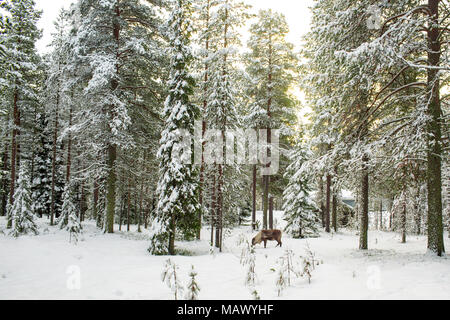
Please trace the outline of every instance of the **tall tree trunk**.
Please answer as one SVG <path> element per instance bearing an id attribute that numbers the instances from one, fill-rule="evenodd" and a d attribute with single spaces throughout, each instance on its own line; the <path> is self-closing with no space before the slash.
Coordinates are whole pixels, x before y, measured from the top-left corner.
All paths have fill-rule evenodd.
<path id="1" fill-rule="evenodd" d="M 337 197 L 335 193 L 333 191 L 332 202 L 332 227 L 335 233 L 336 232 L 338 231 L 337 214 Z"/>
<path id="2" fill-rule="evenodd" d="M 85 219 L 86 207 L 86 196 L 85 191 L 84 182 L 81 182 L 81 189 L 80 206 L 80 220 L 82 223 Z"/>
<path id="3" fill-rule="evenodd" d="M 202 156 L 201 160 L 200 181 L 200 195 L 199 200 L 200 206 L 202 210 L 200 211 L 198 219 L 199 219 L 199 229 L 197 234 L 197 238 L 199 241 L 201 237 L 202 221 L 203 204 L 204 200 L 203 197 L 204 191 L 205 169 L 205 160 L 204 153 L 206 141 L 202 141 Z M 209 67 L 208 63 L 205 63 L 205 69 L 203 95 L 204 93 L 203 108 L 204 112 L 206 112 L 208 102 L 206 96 L 207 98 L 208 84 L 208 78 L 209 74 L 208 73 Z M 210 10 L 210 0 L 208 0 L 207 3 L 206 30 L 209 30 Z M 202 125 L 202 138 L 204 138 L 206 132 L 207 126 L 206 122 L 203 118 Z M 209 51 L 209 32 L 205 41 L 205 48 L 207 55 Z"/>
<path id="4" fill-rule="evenodd" d="M 428 106 L 428 114 L 431 118 L 428 123 L 427 130 L 428 135 L 427 166 L 428 206 L 428 249 L 440 257 L 445 253 L 443 233 L 442 208 L 442 174 L 441 170 L 442 142 L 441 122 L 440 79 L 440 75 L 438 69 L 428 69 L 428 90 L 431 94 Z M 432 21 L 428 28 L 428 65 L 431 67 L 439 67 L 440 63 L 441 45 L 439 37 L 440 33 L 439 26 L 439 0 L 428 0 L 428 6 L 430 10 Z"/>
<path id="5" fill-rule="evenodd" d="M 223 167 L 220 163 L 218 166 L 219 169 L 219 173 L 217 189 L 217 214 L 216 235 L 216 247 L 220 249 L 220 253 L 222 249 L 222 242 L 221 240 L 223 224 Z"/>
<path id="6" fill-rule="evenodd" d="M 268 229 L 268 210 L 269 188 L 269 184 L 268 179 L 269 181 L 269 176 L 265 175 L 264 177 L 263 175 L 263 229 L 266 230 Z"/>
<path id="7" fill-rule="evenodd" d="M 94 219 L 96 220 L 96 224 L 99 229 L 101 226 L 100 224 L 101 220 L 101 216 L 99 212 L 98 204 L 99 196 L 99 186 L 97 180 L 94 180 L 93 191 L 93 211 Z"/>
<path id="8" fill-rule="evenodd" d="M 271 197 L 269 199 L 269 229 L 272 230 L 274 229 L 273 218 L 274 203 L 274 199 L 275 198 Z"/>
<path id="9" fill-rule="evenodd" d="M 217 215 L 218 223 L 216 227 L 216 248 L 217 246 L 222 253 L 223 231 L 223 209 L 224 201 L 223 203 L 224 195 L 223 197 L 224 183 L 224 177 L 223 164 L 218 164 L 218 179 L 217 200 L 218 208 Z M 225 23 L 224 28 L 224 43 L 223 47 L 225 51 L 225 53 L 228 48 L 228 30 L 229 26 L 228 19 L 228 0 L 226 0 L 225 15 L 224 19 Z M 225 116 L 222 120 L 221 126 L 222 130 L 223 151 L 222 149 L 224 162 L 226 164 L 226 129 L 227 125 L 226 121 L 227 121 Z M 228 74 L 227 65 L 227 61 L 228 55 L 224 53 L 223 60 L 223 73 L 224 79 Z M 222 114 L 226 114 L 225 106 L 222 106 Z"/>
<path id="10" fill-rule="evenodd" d="M 107 188 L 107 201 L 106 203 L 107 207 L 106 211 L 105 232 L 110 233 L 114 233 L 114 219 L 115 213 L 116 191 L 116 179 L 115 164 L 117 157 L 117 147 L 112 144 L 108 146 L 108 158 L 107 165 L 108 169 Z"/>
<path id="11" fill-rule="evenodd" d="M 128 182 L 127 199 L 127 232 L 130 232 L 130 220 L 131 202 L 131 180 L 130 178 Z"/>
<path id="12" fill-rule="evenodd" d="M 30 181 L 30 185 L 33 185 L 34 176 L 35 168 L 35 160 L 36 156 L 35 152 L 35 143 L 36 145 L 35 137 L 37 136 L 36 129 L 37 125 L 33 126 L 32 148 L 31 164 Z M 37 108 L 35 105 L 34 110 L 34 122 L 36 125 L 37 121 Z"/>
<path id="13" fill-rule="evenodd" d="M 330 211 L 331 205 L 330 207 L 331 201 L 331 175 L 327 175 L 326 192 L 326 202 L 325 221 L 325 231 L 329 233 L 331 232 L 330 225 Z"/>
<path id="14" fill-rule="evenodd" d="M 325 228 L 326 224 L 325 218 L 325 214 L 324 195 L 324 187 L 323 178 L 321 174 L 320 177 L 318 179 L 318 199 L 321 217 L 322 225 L 323 228 Z"/>
<path id="15" fill-rule="evenodd" d="M 402 243 L 406 243 L 406 237 L 407 219 L 407 202 L 406 187 L 403 191 L 403 195 L 402 212 L 401 223 L 402 239 Z"/>
<path id="16" fill-rule="evenodd" d="M 57 91 L 55 111 L 55 118 L 53 136 L 52 164 L 52 171 L 51 194 L 51 205 L 50 209 L 51 211 L 50 224 L 52 227 L 55 223 L 54 219 L 55 221 L 56 193 L 55 189 L 56 183 L 56 169 L 57 147 L 57 141 L 59 126 L 59 117 L 60 95 L 60 83 L 58 80 L 58 86 Z"/>
<path id="17" fill-rule="evenodd" d="M 257 166 L 255 165 L 253 165 L 253 174 L 252 193 L 252 230 L 255 231 L 256 229 L 256 194 L 257 174 Z"/>
<path id="18" fill-rule="evenodd" d="M 369 178 L 368 165 L 369 159 L 367 155 L 364 155 L 363 158 L 362 181 L 361 188 L 362 195 L 361 196 L 361 204 L 362 208 L 360 224 L 360 237 L 359 248 L 362 250 L 368 250 L 368 238 L 369 216 Z"/>
<path id="19" fill-rule="evenodd" d="M 71 159 L 72 139 L 71 132 L 70 129 L 68 134 L 67 149 L 67 155 L 66 178 L 66 182 L 70 182 L 71 170 Z M 69 118 L 69 128 L 71 128 L 72 124 L 73 110 L 72 103 L 70 103 Z M 73 91 L 71 97 L 73 102 L 73 100 L 74 96 Z"/>
<path id="20" fill-rule="evenodd" d="M 11 169 L 10 188 L 9 201 L 9 205 L 12 206 L 14 202 L 14 198 L 16 177 L 16 171 L 17 149 L 17 137 L 18 131 L 20 124 L 19 112 L 18 107 L 18 91 L 16 87 L 14 94 L 14 102 L 13 106 L 14 108 L 13 113 L 14 127 L 12 131 L 11 154 Z M 9 211 L 8 213 L 7 222 L 7 229 L 12 229 L 12 217 Z"/>
<path id="21" fill-rule="evenodd" d="M 269 55 L 268 85 L 267 88 L 268 93 L 267 108 L 267 114 L 270 123 L 272 117 L 271 113 L 272 111 L 272 91 L 273 73 L 272 68 L 273 60 L 272 56 L 273 52 L 272 43 L 272 35 L 269 33 L 268 43 Z M 268 221 L 273 220 L 273 216 L 270 217 L 269 203 L 270 193 L 270 183 L 271 179 L 270 175 L 264 175 L 264 195 L 263 208 L 264 224 L 263 228 L 267 229 L 268 225 Z M 272 132 L 271 128 L 271 124 L 269 123 L 267 130 L 267 156 L 269 160 L 271 156 L 271 151 L 269 147 L 271 144 L 271 136 Z M 270 168 L 271 164 L 269 162 L 266 168 Z M 269 217 L 267 216 L 269 212 Z"/>
<path id="22" fill-rule="evenodd" d="M 394 223 L 393 205 L 393 202 L 394 200 L 392 196 L 389 199 L 388 205 L 389 217 L 389 231 L 393 231 Z"/>
<path id="23" fill-rule="evenodd" d="M 125 206 L 123 197 L 121 197 L 120 204 L 120 208 L 119 225 L 119 231 L 122 231 L 122 227 L 123 215 L 124 208 Z"/>
<path id="24" fill-rule="evenodd" d="M 109 233 L 114 233 L 114 218 L 115 214 L 116 194 L 116 179 L 117 181 L 116 173 L 117 145 L 109 140 L 107 148 L 108 152 L 107 166 L 108 170 L 107 187 L 107 203 L 105 227 L 105 231 Z M 120 41 L 120 36 L 121 26 L 116 19 L 113 23 L 113 38 L 116 43 L 116 54 L 117 58 L 119 57 Z M 111 92 L 114 92 L 119 88 L 119 82 L 115 77 L 111 82 Z M 121 14 L 118 1 L 115 8 L 115 14 L 118 19 Z M 114 110 L 114 105 L 112 105 L 110 110 L 111 116 L 113 116 Z M 120 66 L 116 65 L 116 74 L 118 77 L 119 71 L 119 67 Z"/>
<path id="25" fill-rule="evenodd" d="M 380 199 L 379 216 L 379 221 L 380 225 L 379 223 L 380 228 L 378 228 L 382 231 L 384 230 L 383 213 L 383 201 L 384 200 Z"/>
<path id="26" fill-rule="evenodd" d="M 7 214 L 6 210 L 7 206 L 7 202 L 8 182 L 7 176 L 5 173 L 2 178 L 2 192 L 1 190 L 2 195 L 0 207 L 0 216 L 6 216 Z M 2 158 L 3 168 L 3 172 L 6 173 L 8 169 L 8 146 L 7 139 L 5 139 L 5 143 L 3 156 Z"/>
<path id="27" fill-rule="evenodd" d="M 420 200 L 420 187 L 418 183 L 415 189 L 416 193 L 415 192 L 414 207 L 414 213 L 415 217 L 416 231 L 417 235 L 421 235 L 422 234 L 422 230 L 421 226 L 422 222 L 422 218 L 420 208 L 419 202 Z"/>
<path id="28" fill-rule="evenodd" d="M 168 252 L 169 250 L 169 255 L 175 255 L 175 244 L 176 226 L 176 220 L 174 213 L 172 213 L 172 214 L 169 227 L 170 228 L 169 237 L 169 245 Z"/>
<path id="29" fill-rule="evenodd" d="M 211 205 L 210 209 L 211 213 L 211 246 L 215 245 L 214 244 L 214 229 L 216 225 L 216 209 L 217 211 L 216 202 L 216 177 L 214 172 L 212 173 L 213 179 L 212 184 Z"/>

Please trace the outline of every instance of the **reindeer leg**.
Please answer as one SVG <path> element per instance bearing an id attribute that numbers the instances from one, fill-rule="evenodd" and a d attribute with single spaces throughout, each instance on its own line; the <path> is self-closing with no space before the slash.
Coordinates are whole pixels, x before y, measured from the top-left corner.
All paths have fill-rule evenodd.
<path id="1" fill-rule="evenodd" d="M 266 248 L 267 242 L 267 240 L 264 240 L 264 248 Z"/>

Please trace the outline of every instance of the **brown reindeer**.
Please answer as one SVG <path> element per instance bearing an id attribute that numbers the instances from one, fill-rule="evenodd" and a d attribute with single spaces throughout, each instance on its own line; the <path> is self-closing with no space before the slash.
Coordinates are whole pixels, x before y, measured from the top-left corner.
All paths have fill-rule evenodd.
<path id="1" fill-rule="evenodd" d="M 281 242 L 282 232 L 279 230 L 263 230 L 255 236 L 252 240 L 252 245 L 259 244 L 264 241 L 264 248 L 266 248 L 267 242 L 268 241 L 277 241 L 278 243 L 276 247 L 278 246 L 282 247 L 282 240 Z"/>

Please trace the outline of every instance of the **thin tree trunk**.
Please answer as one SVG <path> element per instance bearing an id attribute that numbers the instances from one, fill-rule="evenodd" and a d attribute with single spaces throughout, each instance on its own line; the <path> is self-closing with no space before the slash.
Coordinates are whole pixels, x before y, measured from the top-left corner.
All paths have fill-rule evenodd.
<path id="1" fill-rule="evenodd" d="M 116 191 L 116 179 L 115 164 L 117 157 L 117 147 L 114 145 L 109 145 L 108 150 L 108 161 L 107 165 L 108 169 L 107 188 L 107 204 L 106 202 L 107 207 L 106 211 L 105 232 L 110 233 L 114 233 L 114 219 L 115 213 Z"/>
<path id="2" fill-rule="evenodd" d="M 201 237 L 202 221 L 203 203 L 204 201 L 203 196 L 204 192 L 203 191 L 204 187 L 205 173 L 205 161 L 204 154 L 205 146 L 206 142 L 202 141 L 202 155 L 200 175 L 200 196 L 199 200 L 200 206 L 202 210 L 200 211 L 198 219 L 199 219 L 199 228 L 197 238 L 199 241 Z M 203 87 L 204 93 L 203 109 L 206 113 L 208 102 L 206 98 L 208 89 L 208 78 L 209 74 L 208 73 L 209 67 L 208 63 L 205 63 L 204 88 Z M 206 30 L 209 30 L 210 10 L 210 0 L 208 0 L 207 5 Z M 207 125 L 205 120 L 203 118 L 202 125 L 202 138 L 204 138 L 206 131 Z M 209 50 L 209 36 L 207 35 L 205 43 L 206 54 Z"/>
<path id="3" fill-rule="evenodd" d="M 253 165 L 253 174 L 252 193 L 252 230 L 255 231 L 256 229 L 256 194 L 257 174 L 257 166 L 255 165 Z"/>
<path id="4" fill-rule="evenodd" d="M 130 232 L 130 219 L 131 201 L 131 182 L 130 178 L 128 184 L 127 201 L 127 232 Z"/>
<path id="5" fill-rule="evenodd" d="M 362 182 L 361 188 L 362 194 L 362 208 L 360 226 L 360 239 L 359 248 L 362 250 L 368 250 L 368 237 L 369 215 L 369 178 L 368 165 L 369 159 L 367 155 L 364 155 L 363 158 Z"/>
<path id="6" fill-rule="evenodd" d="M 3 177 L 2 180 L 2 198 L 0 208 L 0 216 L 6 216 L 7 214 L 7 200 L 8 184 L 7 175 L 5 173 Z M 5 139 L 5 144 L 4 151 L 2 159 L 3 167 L 3 172 L 6 173 L 8 170 L 8 148 L 7 139 Z"/>
<path id="7" fill-rule="evenodd" d="M 265 175 L 263 178 L 264 183 L 263 184 L 263 229 L 266 230 L 268 229 L 268 210 L 269 200 L 268 202 L 269 196 L 269 176 Z"/>
<path id="8" fill-rule="evenodd" d="M 176 227 L 176 223 L 175 216 L 176 215 L 172 214 L 170 222 L 169 244 L 169 255 L 175 255 L 175 243 Z"/>
<path id="9" fill-rule="evenodd" d="M 218 205 L 218 210 L 217 215 L 218 221 L 216 237 L 216 248 L 217 246 L 222 253 L 223 231 L 223 200 L 224 178 L 223 165 L 218 163 L 219 176 L 218 177 L 218 195 L 217 199 Z M 228 30 L 229 26 L 228 21 L 228 0 L 226 0 L 225 15 L 224 19 L 225 23 L 224 28 L 224 45 L 223 47 L 225 51 L 228 49 Z M 225 117 L 222 124 L 221 122 L 222 130 L 223 152 L 224 157 L 223 158 L 225 161 L 226 152 L 225 136 L 226 137 L 225 129 L 227 125 Z M 228 74 L 227 69 L 227 54 L 224 54 L 223 61 L 223 75 L 225 78 Z M 223 109 L 222 112 L 224 115 L 226 110 Z M 226 161 L 223 162 L 226 163 Z"/>
<path id="10" fill-rule="evenodd" d="M 323 193 L 324 187 L 323 178 L 321 174 L 318 180 L 318 190 L 319 188 L 318 196 L 318 200 L 319 204 L 322 223 L 322 227 L 325 228 L 326 224 L 325 219 L 325 214 L 324 195 L 324 191 Z"/>
<path id="11" fill-rule="evenodd" d="M 50 225 L 54 226 L 55 220 L 54 222 L 55 216 L 55 209 L 56 193 L 55 189 L 56 181 L 56 168 L 57 146 L 57 142 L 59 119 L 59 114 L 60 96 L 59 91 L 60 93 L 60 85 L 58 81 L 57 95 L 56 100 L 55 119 L 53 135 L 53 140 L 52 163 L 52 171 L 51 194 L 51 212 Z"/>
<path id="12" fill-rule="evenodd" d="M 120 205 L 120 209 L 119 226 L 119 231 L 122 231 L 122 224 L 123 218 L 124 204 L 124 200 L 122 196 L 120 203 L 121 203 Z"/>
<path id="13" fill-rule="evenodd" d="M 440 82 L 440 75 L 438 70 L 429 68 L 428 71 L 428 90 L 431 94 L 430 101 L 428 105 L 428 114 L 431 118 L 428 123 L 427 130 L 428 135 L 427 168 L 428 202 L 428 249 L 437 255 L 442 256 L 445 252 L 443 232 L 442 209 L 442 174 L 441 169 L 442 143 L 441 120 Z M 441 48 L 439 22 L 439 0 L 428 0 L 428 5 L 431 15 L 431 22 L 428 28 L 428 65 L 431 67 L 439 67 L 440 63 Z"/>
<path id="14" fill-rule="evenodd" d="M 69 182 L 70 182 L 71 170 L 71 155 L 72 143 L 72 139 L 70 130 L 69 129 L 68 138 L 67 157 L 66 176 L 66 181 Z M 71 128 L 72 124 L 73 111 L 72 104 L 73 103 L 70 103 L 69 118 L 69 128 Z M 72 92 L 72 101 L 74 96 Z"/>
<path id="15" fill-rule="evenodd" d="M 84 184 L 85 183 L 81 182 L 81 189 L 80 206 L 80 220 L 82 223 L 85 219 L 86 207 L 86 197 Z"/>
<path id="16" fill-rule="evenodd" d="M 383 213 L 383 201 L 384 200 L 380 199 L 379 217 L 380 223 L 380 230 L 382 231 L 384 230 Z"/>
<path id="17" fill-rule="evenodd" d="M 114 233 L 114 218 L 115 214 L 116 194 L 116 179 L 117 181 L 116 173 L 117 145 L 109 141 L 107 146 L 108 152 L 107 169 L 108 167 L 107 190 L 107 203 L 105 227 L 105 231 L 109 233 Z M 121 27 L 117 20 L 113 22 L 113 37 L 116 43 L 116 54 L 117 58 L 119 57 L 120 35 Z M 114 92 L 119 88 L 119 82 L 115 77 L 111 82 L 111 92 Z M 119 3 L 116 3 L 115 12 L 116 18 L 120 17 L 121 13 L 119 6 Z M 119 73 L 119 67 L 120 66 L 116 65 L 116 75 L 120 74 Z M 114 110 L 110 110 L 111 114 Z M 111 106 L 112 109 L 115 106 Z"/>
<path id="18" fill-rule="evenodd" d="M 218 184 L 217 201 L 217 216 L 216 237 L 216 247 L 220 249 L 220 252 L 222 252 L 222 240 L 223 218 L 223 167 L 220 163 L 218 166 L 219 170 Z"/>
<path id="19" fill-rule="evenodd" d="M 401 221 L 402 239 L 402 243 L 406 243 L 406 237 L 407 219 L 407 207 L 406 209 L 407 202 L 406 193 L 406 189 L 404 189 L 403 194 L 402 214 Z"/>
<path id="20" fill-rule="evenodd" d="M 330 225 L 330 214 L 331 194 L 331 175 L 327 175 L 326 192 L 326 202 L 325 221 L 325 231 L 329 233 L 331 232 Z"/>
<path id="21" fill-rule="evenodd" d="M 17 88 L 14 93 L 14 111 L 13 109 L 14 127 L 12 132 L 11 153 L 11 169 L 10 188 L 9 201 L 9 205 L 12 206 L 14 202 L 15 185 L 16 179 L 16 170 L 17 148 L 17 140 L 16 140 L 20 123 L 19 117 L 18 102 L 18 93 Z M 8 211 L 7 224 L 7 229 L 12 229 L 12 216 Z"/>
<path id="22" fill-rule="evenodd" d="M 422 220 L 419 203 L 420 199 L 420 188 L 418 183 L 415 190 L 416 192 L 414 202 L 414 211 L 416 227 L 416 231 L 417 235 L 421 235 L 422 233 L 422 227 L 421 229 Z"/>
<path id="23" fill-rule="evenodd" d="M 211 209 L 210 207 L 211 215 L 211 246 L 215 245 L 214 244 L 214 228 L 216 225 L 216 180 L 215 173 L 213 173 L 212 191 L 211 200 Z"/>
<path id="24" fill-rule="evenodd" d="M 272 230 L 274 229 L 273 220 L 273 215 L 274 203 L 274 199 L 275 198 L 271 197 L 269 199 L 269 229 Z"/>
<path id="25" fill-rule="evenodd" d="M 334 230 L 334 232 L 336 232 L 338 231 L 337 214 L 337 197 L 335 193 L 333 191 L 332 204 L 332 226 Z"/>

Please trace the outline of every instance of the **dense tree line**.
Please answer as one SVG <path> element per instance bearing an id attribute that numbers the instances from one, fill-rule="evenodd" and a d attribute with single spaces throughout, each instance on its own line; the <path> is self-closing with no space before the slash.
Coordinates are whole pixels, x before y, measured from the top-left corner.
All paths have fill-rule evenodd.
<path id="1" fill-rule="evenodd" d="M 273 210 L 284 210 L 288 225 L 286 231 L 296 237 L 318 236 L 321 226 L 327 232 L 337 232 L 341 226 L 359 229 L 360 249 L 368 249 L 368 226 L 402 232 L 402 241 L 407 241 L 407 233 L 428 234 L 428 248 L 438 256 L 444 253 L 443 232 L 445 224 L 450 224 L 448 95 L 449 77 L 449 7 L 447 2 L 436 0 L 369 1 L 317 0 L 312 10 L 312 24 L 300 54 L 286 38 L 289 28 L 284 16 L 270 9 L 251 16 L 249 6 L 237 0 L 79 0 L 58 15 L 49 54 L 39 55 L 34 45 L 42 34 L 36 25 L 41 16 L 33 0 L 6 0 L 0 4 L 0 212 L 15 235 L 36 231 L 35 217 L 48 217 L 50 223 L 77 234 L 83 220 L 94 220 L 99 228 L 109 233 L 136 225 L 138 232 L 149 229 L 152 236 L 150 251 L 155 254 L 176 254 L 175 240 L 200 239 L 202 226 L 209 226 L 211 245 L 222 250 L 226 230 L 242 223 L 251 215 L 252 230 L 257 228 L 256 210 L 263 211 L 262 229 L 275 229 Z M 263 149 L 268 159 L 276 150 L 280 155 L 279 171 L 273 175 L 263 174 L 270 164 L 227 162 L 226 140 L 228 131 L 248 128 L 268 130 L 259 142 L 272 144 L 272 131 L 280 131 L 278 150 Z M 200 165 L 188 164 L 178 157 L 182 130 L 201 139 Z M 207 129 L 215 129 L 224 148 L 219 153 L 225 161 L 206 161 L 206 136 Z M 306 94 L 306 105 L 311 108 L 310 122 L 299 123 L 297 114 L 301 104 L 292 92 L 300 85 Z M 342 190 L 351 190 L 357 199 L 355 207 L 348 206 L 341 198 Z M 250 20 L 248 44 L 241 43 L 242 31 Z"/>

